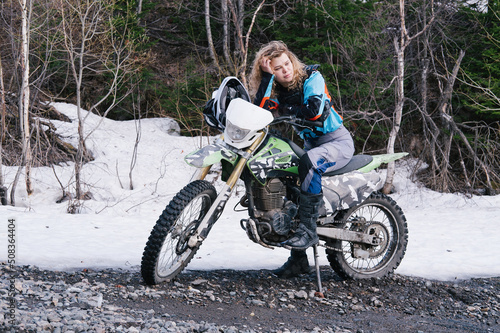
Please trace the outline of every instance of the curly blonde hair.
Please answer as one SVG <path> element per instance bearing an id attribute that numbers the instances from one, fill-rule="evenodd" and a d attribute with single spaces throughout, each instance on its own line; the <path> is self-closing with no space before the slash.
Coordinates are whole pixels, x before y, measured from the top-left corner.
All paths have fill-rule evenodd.
<path id="1" fill-rule="evenodd" d="M 288 56 L 293 66 L 294 71 L 293 75 L 293 79 L 291 83 L 288 87 L 289 90 L 300 88 L 303 82 L 303 78 L 307 76 L 304 65 L 293 52 L 290 51 L 285 43 L 281 41 L 271 41 L 260 48 L 255 57 L 250 74 L 249 83 L 249 92 L 253 99 L 256 94 L 262 79 L 263 71 L 260 66 L 262 58 L 266 57 L 272 60 L 273 59 L 281 56 L 284 52 Z M 275 97 L 275 91 L 276 81 L 274 81 L 272 90 L 271 97 Z"/>

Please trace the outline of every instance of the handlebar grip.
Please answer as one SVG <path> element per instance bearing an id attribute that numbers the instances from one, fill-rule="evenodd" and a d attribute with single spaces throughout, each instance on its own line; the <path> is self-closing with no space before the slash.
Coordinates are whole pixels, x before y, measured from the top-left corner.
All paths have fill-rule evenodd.
<path id="1" fill-rule="evenodd" d="M 313 121 L 302 119 L 297 119 L 297 123 L 300 125 L 303 125 L 309 127 L 322 127 L 323 125 L 323 123 L 319 121 Z"/>

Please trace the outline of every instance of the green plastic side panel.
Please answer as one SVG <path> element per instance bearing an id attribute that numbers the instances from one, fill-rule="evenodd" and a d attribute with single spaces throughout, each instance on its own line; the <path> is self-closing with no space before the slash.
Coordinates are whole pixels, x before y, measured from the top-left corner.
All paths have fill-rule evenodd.
<path id="1" fill-rule="evenodd" d="M 293 151 L 288 143 L 275 137 L 270 137 L 266 145 L 261 148 L 247 163 L 248 168 L 249 168 L 254 176 L 261 184 L 265 184 L 268 173 L 272 170 L 280 170 L 290 172 L 296 174 L 298 173 L 298 162 L 299 160 L 297 156 Z"/>
<path id="2" fill-rule="evenodd" d="M 391 162 L 402 158 L 408 155 L 408 153 L 404 152 L 400 153 L 388 154 L 373 155 L 373 161 L 371 162 L 367 165 L 359 169 L 359 171 L 364 172 L 368 172 L 373 170 L 377 168 L 382 164 Z"/>

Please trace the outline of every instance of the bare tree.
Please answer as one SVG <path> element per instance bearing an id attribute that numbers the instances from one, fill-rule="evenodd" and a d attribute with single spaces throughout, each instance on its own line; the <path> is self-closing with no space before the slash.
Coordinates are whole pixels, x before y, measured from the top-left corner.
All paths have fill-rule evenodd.
<path id="1" fill-rule="evenodd" d="M 481 109 L 481 101 L 488 100 L 487 106 L 500 105 L 491 90 L 474 81 L 462 67 L 467 48 L 476 45 L 469 39 L 473 36 L 477 36 L 480 25 L 472 20 L 466 21 L 457 8 L 461 5 L 454 1 L 443 2 L 436 6 L 436 18 L 432 28 L 426 30 L 412 46 L 406 64 L 415 70 L 421 74 L 412 76 L 421 80 L 418 85 L 420 100 L 405 96 L 406 103 L 410 103 L 408 110 L 417 110 L 421 118 L 411 118 L 415 130 L 415 124 L 422 124 L 421 133 L 412 136 L 410 149 L 424 162 L 428 165 L 425 169 L 416 168 L 418 179 L 431 189 L 442 192 L 485 193 L 495 193 L 495 185 L 499 180 L 498 172 L 500 160 L 496 157 L 500 149 L 499 134 L 495 129 L 496 124 L 489 124 L 484 121 L 463 121 L 470 109 L 464 103 L 456 104 L 451 101 L 459 96 L 462 101 L 469 90 L 487 99 L 478 100 L 477 96 L 468 96 L 468 100 L 476 104 L 476 108 Z M 413 16 L 421 20 L 421 26 L 426 22 L 424 10 L 423 14 Z M 459 29 L 470 31 L 472 36 L 462 36 Z M 461 118 L 456 116 L 460 107 Z M 478 12 L 474 17 L 483 15 Z M 456 48 L 458 43 L 462 48 Z"/>
<path id="2" fill-rule="evenodd" d="M 92 158 L 86 146 L 86 139 L 95 131 L 102 121 L 112 109 L 130 94 L 134 87 L 126 79 L 139 68 L 135 66 L 134 44 L 122 36 L 115 28 L 113 20 L 112 6 L 99 1 L 88 0 L 84 1 L 60 0 L 60 7 L 65 50 L 68 56 L 67 61 L 71 71 L 75 84 L 76 101 L 78 122 L 78 148 L 75 163 L 75 200 L 81 200 L 85 198 L 85 194 L 82 190 L 81 170 L 84 162 Z M 103 88 L 103 95 L 92 104 L 86 114 L 82 111 L 82 92 L 85 75 L 99 75 L 105 73 L 111 77 L 106 87 Z M 102 115 L 101 121 L 93 128 L 86 130 L 86 120 L 92 112 Z M 107 105 L 104 110 L 99 110 L 105 101 Z M 128 87 L 126 91 L 120 91 L 124 86 Z"/>
<path id="3" fill-rule="evenodd" d="M 142 10 L 143 0 L 138 0 L 136 12 L 137 14 L 141 14 L 142 12 Z"/>
<path id="4" fill-rule="evenodd" d="M 20 97 L 20 106 L 19 108 L 22 116 L 20 117 L 21 121 L 21 125 L 23 148 L 23 156 L 25 167 L 26 188 L 28 195 L 31 195 L 33 191 L 31 180 L 31 165 L 32 161 L 30 141 L 29 110 L 30 112 L 30 84 L 29 79 L 30 75 L 29 56 L 30 30 L 29 32 L 29 16 L 31 12 L 31 1 L 23 0 L 22 3 L 22 42 L 21 55 L 22 81 L 22 85 Z"/>
<path id="5" fill-rule="evenodd" d="M 31 12 L 31 1 L 27 0 L 22 0 L 21 5 L 21 40 L 20 63 L 22 71 L 22 80 L 18 103 L 20 124 L 20 128 L 22 139 L 22 151 L 21 162 L 15 176 L 11 191 L 11 204 L 15 206 L 15 192 L 17 183 L 19 179 L 22 168 L 25 167 L 25 176 L 26 190 L 29 196 L 33 191 L 31 180 L 31 167 L 32 159 L 31 154 L 29 116 L 30 106 L 30 94 L 29 77 L 30 73 L 29 60 L 29 38 L 30 34 L 29 29 L 29 16 Z"/>
<path id="6" fill-rule="evenodd" d="M 75 164 L 75 193 L 77 201 L 83 198 L 81 179 L 81 170 L 84 160 L 90 157 L 85 144 L 84 124 L 85 120 L 82 112 L 81 97 L 83 76 L 86 64 L 85 60 L 87 44 L 98 34 L 98 24 L 100 19 L 99 15 L 102 7 L 99 2 L 94 2 L 84 1 L 79 4 L 74 4 L 68 1 L 61 0 L 60 5 L 62 24 L 62 28 L 64 36 L 64 45 L 68 56 L 70 69 L 76 86 L 76 100 L 78 123 L 78 146 Z"/>
<path id="7" fill-rule="evenodd" d="M 237 38 L 240 54 L 241 61 L 237 67 L 235 72 L 240 75 L 242 79 L 242 82 L 246 87 L 247 83 L 245 70 L 247 66 L 248 55 L 248 51 L 250 36 L 254 26 L 256 18 L 259 12 L 263 7 L 266 1 L 267 0 L 262 0 L 255 10 L 252 15 L 252 20 L 245 36 L 243 30 L 243 25 L 242 12 L 244 8 L 243 1 L 239 0 L 239 8 L 236 8 L 232 1 L 228 0 L 229 5 L 233 18 L 235 25 Z"/>
<path id="8" fill-rule="evenodd" d="M 236 75 L 242 77 L 242 81 L 246 81 L 246 75 L 245 70 L 247 63 L 250 36 L 255 25 L 257 16 L 266 3 L 266 0 L 257 0 L 259 2 L 239 0 L 220 0 L 220 10 L 212 4 L 210 8 L 210 1 L 205 0 L 204 7 L 204 12 L 205 24 L 209 55 L 213 65 L 219 69 L 225 75 Z M 220 42 L 215 43 L 212 29 L 212 24 L 216 24 L 220 28 L 221 34 Z M 247 31 L 245 33 L 245 19 L 249 17 L 251 18 Z M 217 50 L 221 46 L 221 57 L 218 57 Z M 273 6 L 273 4 L 268 4 L 268 6 Z M 252 8 L 255 3 L 256 7 Z"/>
<path id="9" fill-rule="evenodd" d="M 141 139 L 142 134 L 141 117 L 141 100 L 140 95 L 141 97 L 140 91 L 137 96 L 137 104 L 133 106 L 136 134 L 136 138 L 134 144 L 134 146 L 130 163 L 129 174 L 129 189 L 132 190 L 134 189 L 133 182 L 133 171 L 135 167 L 137 162 L 138 146 Z"/>
<path id="10" fill-rule="evenodd" d="M 425 139 L 426 160 L 429 166 L 425 180 L 425 184 L 431 188 L 443 192 L 453 192 L 457 191 L 468 192 L 484 183 L 488 193 L 494 193 L 494 183 L 500 182 L 500 176 L 494 171 L 500 169 L 500 162 L 497 156 L 500 149 L 499 132 L 492 126 L 483 122 L 475 122 L 461 123 L 456 121 L 453 116 L 453 109 L 451 101 L 453 93 L 453 87 L 457 80 L 463 81 L 457 76 L 461 70 L 461 63 L 466 52 L 461 50 L 451 70 L 440 76 L 440 83 L 439 87 L 440 93 L 436 108 L 430 111 L 417 107 L 421 114 L 424 128 Z M 461 175 L 456 174 L 460 167 L 462 171 Z M 474 81 L 462 82 L 468 84 Z M 479 84 L 476 88 L 480 88 Z"/>
<path id="11" fill-rule="evenodd" d="M 205 26 L 206 30 L 210 56 L 214 65 L 214 66 L 219 67 L 214 44 L 211 27 L 210 12 L 210 2 L 209 0 L 205 0 Z"/>
<path id="12" fill-rule="evenodd" d="M 387 153 L 394 153 L 395 142 L 399 132 L 401 124 L 405 99 L 404 85 L 405 73 L 405 50 L 412 41 L 426 30 L 431 25 L 435 18 L 434 13 L 434 7 L 433 0 L 431 0 L 431 10 L 432 14 L 429 20 L 424 27 L 424 28 L 412 36 L 409 36 L 406 25 L 405 0 L 399 0 L 399 13 L 400 29 L 399 39 L 396 35 L 394 38 L 394 44 L 397 61 L 397 73 L 394 79 L 396 88 L 396 101 L 391 131 L 389 137 L 387 147 Z M 389 193 L 392 189 L 395 170 L 395 162 L 389 162 L 387 169 L 387 174 L 384 186 L 382 191 L 385 193 Z"/>
<path id="13" fill-rule="evenodd" d="M 0 96 L 1 94 L 0 101 L 0 118 L 1 116 L 0 125 L 0 201 L 2 205 L 7 205 L 7 189 L 4 185 L 3 170 L 2 171 L 3 161 L 3 145 L 5 136 L 6 128 L 5 120 L 6 118 L 5 90 L 3 76 L 3 68 L 2 64 L 1 55 L 0 56 Z"/>
<path id="14" fill-rule="evenodd" d="M 223 46 L 223 53 L 225 61 L 228 66 L 231 66 L 232 61 L 231 60 L 229 52 L 230 52 L 230 37 L 229 32 L 230 20 L 228 8 L 228 0 L 221 0 L 221 12 L 223 28 L 223 36 L 222 40 Z"/>

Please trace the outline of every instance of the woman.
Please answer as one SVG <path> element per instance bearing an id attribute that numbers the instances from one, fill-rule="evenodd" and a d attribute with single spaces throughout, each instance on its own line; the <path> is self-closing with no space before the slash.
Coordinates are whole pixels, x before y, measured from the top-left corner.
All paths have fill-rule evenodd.
<path id="1" fill-rule="evenodd" d="M 331 98 L 328 93 L 324 79 L 316 66 L 305 66 L 288 48 L 282 41 L 273 41 L 261 47 L 256 55 L 250 77 L 250 93 L 254 98 L 254 103 L 273 112 L 274 116 L 291 114 L 305 119 L 322 122 L 323 126 L 312 129 L 295 128 L 304 142 L 304 148 L 307 152 L 300 159 L 298 168 L 301 185 L 299 212 L 300 224 L 292 238 L 283 243 L 284 247 L 291 249 L 291 255 L 287 262 L 274 273 L 281 277 L 291 277 L 310 272 L 305 249 L 318 243 L 319 239 L 316 232 L 316 222 L 319 215 L 318 210 L 323 197 L 321 185 L 321 176 L 326 170 L 331 171 L 341 168 L 349 162 L 354 152 L 354 146 L 352 138 L 348 130 L 344 127 L 342 118 L 331 105 Z"/>

